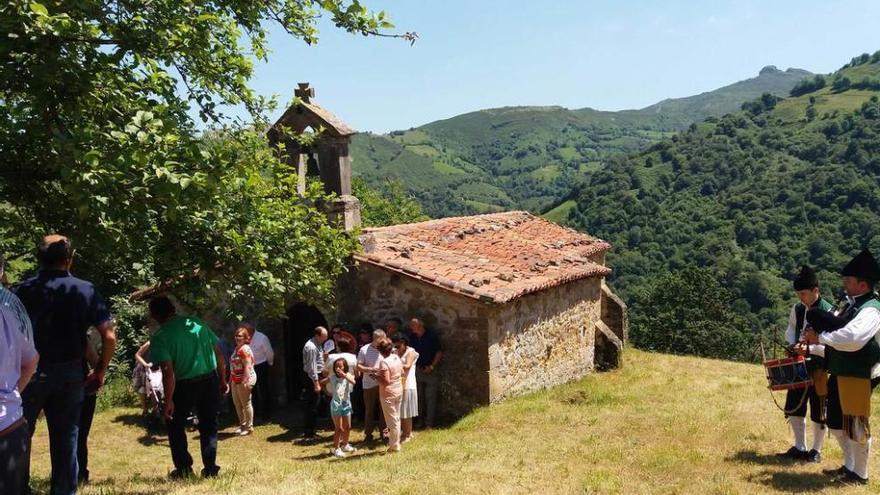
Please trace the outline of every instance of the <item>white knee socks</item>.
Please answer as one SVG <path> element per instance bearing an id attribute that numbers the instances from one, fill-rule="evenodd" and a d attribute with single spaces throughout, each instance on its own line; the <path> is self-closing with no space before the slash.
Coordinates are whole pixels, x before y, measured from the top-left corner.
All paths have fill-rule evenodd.
<path id="1" fill-rule="evenodd" d="M 849 469 L 859 476 L 864 479 L 868 479 L 868 463 L 871 444 L 873 440 L 869 439 L 864 443 L 860 443 L 848 438 L 846 438 L 849 444 L 849 448 L 853 461 L 853 466 Z"/>
<path id="2" fill-rule="evenodd" d="M 821 452 L 824 444 L 826 429 L 824 424 L 815 422 L 812 422 L 813 441 L 812 445 L 812 449 Z"/>
<path id="3" fill-rule="evenodd" d="M 843 430 L 831 429 L 831 433 L 835 438 L 839 444 L 843 453 L 844 459 L 844 466 L 851 471 L 854 471 L 854 462 L 850 440 L 846 435 Z"/>
<path id="4" fill-rule="evenodd" d="M 794 445 L 798 450 L 803 452 L 806 451 L 806 417 L 790 416 L 788 420 L 793 432 L 795 441 Z"/>

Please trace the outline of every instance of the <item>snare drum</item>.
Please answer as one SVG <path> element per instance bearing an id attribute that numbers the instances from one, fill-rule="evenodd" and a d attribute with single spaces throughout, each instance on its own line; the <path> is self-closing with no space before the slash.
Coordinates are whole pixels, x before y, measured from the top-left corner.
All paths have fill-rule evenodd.
<path id="1" fill-rule="evenodd" d="M 794 356 L 794 357 L 765 361 L 764 365 L 770 390 L 791 390 L 802 389 L 811 386 L 813 382 L 807 369 L 807 365 L 804 356 Z"/>

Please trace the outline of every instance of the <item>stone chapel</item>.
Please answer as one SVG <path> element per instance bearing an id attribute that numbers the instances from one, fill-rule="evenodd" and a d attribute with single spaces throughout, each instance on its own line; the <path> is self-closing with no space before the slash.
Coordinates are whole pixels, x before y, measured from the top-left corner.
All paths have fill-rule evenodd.
<path id="1" fill-rule="evenodd" d="M 521 211 L 438 219 L 418 223 L 360 230 L 360 202 L 352 195 L 350 141 L 355 131 L 314 101 L 314 90 L 302 82 L 296 92 L 297 100 L 266 134 L 271 144 L 283 150 L 288 163 L 297 171 L 303 188 L 307 177 L 320 179 L 328 193 L 335 193 L 334 200 L 321 206 L 329 217 L 348 231 L 359 232 L 362 250 L 354 255 L 350 272 L 339 281 L 336 308 L 318 308 L 302 301 L 291 301 L 286 320 L 281 325 L 268 322 L 262 326 L 276 344 L 276 362 L 276 389 L 282 395 L 298 393 L 302 346 L 316 326 L 341 321 L 355 328 L 365 321 L 378 326 L 395 316 L 406 322 L 411 316 L 419 317 L 440 337 L 444 350 L 441 391 L 441 412 L 448 417 L 459 417 L 478 406 L 490 404 L 512 396 L 565 383 L 595 371 L 619 367 L 621 351 L 627 339 L 627 307 L 604 283 L 610 269 L 605 265 L 606 242 Z M 318 139 L 308 146 L 301 145 L 289 135 L 309 130 L 318 131 Z"/>

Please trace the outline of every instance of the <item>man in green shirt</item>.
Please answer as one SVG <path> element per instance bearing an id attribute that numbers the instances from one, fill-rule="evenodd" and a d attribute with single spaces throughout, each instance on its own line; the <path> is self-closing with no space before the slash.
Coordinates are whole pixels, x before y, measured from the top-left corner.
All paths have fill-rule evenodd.
<path id="1" fill-rule="evenodd" d="M 165 395 L 165 415 L 172 457 L 175 468 L 170 475 L 173 479 L 191 477 L 193 460 L 188 451 L 185 427 L 188 414 L 195 408 L 199 423 L 201 455 L 204 467 L 201 474 L 205 477 L 215 477 L 221 469 L 216 465 L 218 414 L 222 394 L 228 393 L 225 365 L 218 338 L 204 322 L 193 316 L 178 316 L 173 304 L 167 297 L 161 296 L 152 299 L 149 304 L 150 315 L 161 325 L 150 340 L 150 350 L 153 360 L 161 365 Z"/>

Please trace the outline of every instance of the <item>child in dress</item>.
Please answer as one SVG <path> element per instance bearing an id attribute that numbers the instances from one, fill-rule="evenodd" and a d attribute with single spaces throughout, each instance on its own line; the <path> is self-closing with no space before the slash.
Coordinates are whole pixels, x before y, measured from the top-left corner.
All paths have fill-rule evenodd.
<path id="1" fill-rule="evenodd" d="M 349 440 L 351 425 L 352 406 L 350 398 L 355 382 L 354 376 L 349 373 L 349 365 L 345 359 L 338 359 L 333 362 L 333 369 L 329 376 L 320 381 L 326 383 L 328 380 L 331 385 L 332 396 L 330 406 L 331 417 L 334 424 L 334 445 L 333 456 L 340 458 L 345 457 L 346 454 L 357 450 L 350 445 Z"/>

